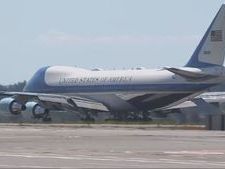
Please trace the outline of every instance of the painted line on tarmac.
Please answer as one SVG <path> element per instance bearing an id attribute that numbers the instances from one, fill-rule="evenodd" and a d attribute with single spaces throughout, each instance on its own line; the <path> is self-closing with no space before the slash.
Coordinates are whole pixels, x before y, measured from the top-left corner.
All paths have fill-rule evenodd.
<path id="1" fill-rule="evenodd" d="M 225 153 L 221 151 L 211 151 L 205 150 L 201 150 L 199 151 L 165 151 L 164 154 L 175 155 L 224 155 Z"/>
<path id="2" fill-rule="evenodd" d="M 43 166 L 29 165 L 4 165 L 0 164 L 0 168 L 6 168 L 15 169 L 19 168 L 24 169 L 31 169 L 29 168 L 34 169 L 59 169 L 57 168 L 62 169 L 74 169 L 74 167 L 55 167 Z"/>
<path id="3" fill-rule="evenodd" d="M 118 162 L 125 163 L 123 162 L 138 163 L 145 163 L 150 164 L 154 163 L 159 164 L 177 164 L 195 166 L 207 166 L 205 165 L 225 167 L 225 162 L 212 162 L 200 160 L 181 160 L 168 158 L 166 159 L 158 159 L 138 158 L 126 158 L 116 157 L 108 156 L 110 157 L 104 156 L 103 158 L 101 157 L 95 157 L 87 155 L 66 156 L 50 155 L 44 155 L 24 154 L 12 154 L 2 153 L 1 151 L 0 157 L 4 157 L 23 158 L 44 159 L 52 159 L 71 160 L 84 160 L 87 162 L 86 160 L 95 161 L 103 161 Z M 36 167 L 40 167 L 44 168 L 44 166 L 38 166 Z M 67 168 L 69 167 L 64 167 Z"/>

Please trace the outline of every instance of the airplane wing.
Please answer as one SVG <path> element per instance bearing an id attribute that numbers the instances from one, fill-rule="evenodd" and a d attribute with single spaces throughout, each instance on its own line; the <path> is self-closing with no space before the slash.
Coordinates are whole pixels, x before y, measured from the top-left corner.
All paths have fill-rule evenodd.
<path id="1" fill-rule="evenodd" d="M 88 110 L 107 111 L 109 111 L 109 109 L 103 104 L 94 100 L 89 99 L 82 97 L 75 96 L 71 97 L 62 95 L 48 94 L 35 93 L 23 92 L 0 92 L 0 96 L 3 97 L 13 97 L 17 102 L 25 104 L 27 102 L 33 100 L 31 101 L 35 101 L 47 108 L 51 110 L 51 109 L 58 110 L 69 110 L 78 110 L 83 109 Z"/>
<path id="2" fill-rule="evenodd" d="M 177 109 L 188 108 L 195 107 L 199 106 L 199 99 L 202 99 L 204 102 L 209 103 L 224 103 L 225 101 L 225 92 L 208 92 L 210 93 L 205 93 L 196 97 L 196 98 L 191 99 L 193 100 L 186 101 L 180 104 L 173 106 L 165 108 L 167 110 Z"/>

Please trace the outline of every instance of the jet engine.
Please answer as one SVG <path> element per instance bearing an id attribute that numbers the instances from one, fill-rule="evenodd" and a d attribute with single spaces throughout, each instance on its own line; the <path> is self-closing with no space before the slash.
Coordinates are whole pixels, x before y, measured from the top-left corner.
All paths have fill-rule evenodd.
<path id="1" fill-rule="evenodd" d="M 45 108 L 44 108 L 37 103 L 35 102 L 28 102 L 26 103 L 26 107 L 25 114 L 26 112 L 28 113 L 32 113 L 33 117 L 38 119 L 40 118 L 44 118 L 48 116 L 49 112 L 49 110 Z"/>
<path id="2" fill-rule="evenodd" d="M 11 114 L 17 115 L 19 114 L 26 109 L 26 106 L 17 102 L 14 98 L 8 97 L 9 98 L 4 98 L 0 100 L 0 111 L 12 113 Z"/>

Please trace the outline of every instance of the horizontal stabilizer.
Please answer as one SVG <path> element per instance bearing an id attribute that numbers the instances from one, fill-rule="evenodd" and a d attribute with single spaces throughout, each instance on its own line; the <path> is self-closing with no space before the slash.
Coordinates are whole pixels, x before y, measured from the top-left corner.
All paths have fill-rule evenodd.
<path id="1" fill-rule="evenodd" d="M 169 67 L 165 67 L 164 69 L 169 71 L 180 76 L 185 78 L 189 80 L 208 80 L 213 78 L 217 78 L 219 76 L 203 73 L 204 72 L 199 72 L 187 70 L 175 68 Z"/>

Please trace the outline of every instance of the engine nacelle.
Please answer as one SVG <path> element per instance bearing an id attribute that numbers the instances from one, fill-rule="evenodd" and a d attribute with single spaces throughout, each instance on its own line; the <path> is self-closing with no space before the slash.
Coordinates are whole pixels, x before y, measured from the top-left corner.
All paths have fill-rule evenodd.
<path id="1" fill-rule="evenodd" d="M 26 103 L 26 107 L 25 114 L 26 112 L 28 113 L 32 113 L 33 117 L 36 118 L 43 118 L 48 115 L 49 111 L 48 109 L 44 108 L 37 103 L 35 102 L 28 102 Z"/>
<path id="2" fill-rule="evenodd" d="M 0 100 L 0 111 L 7 112 L 11 113 L 12 114 L 18 115 L 19 114 L 26 109 L 26 106 L 17 102 L 14 98 L 8 97 L 9 98 L 4 98 Z"/>

